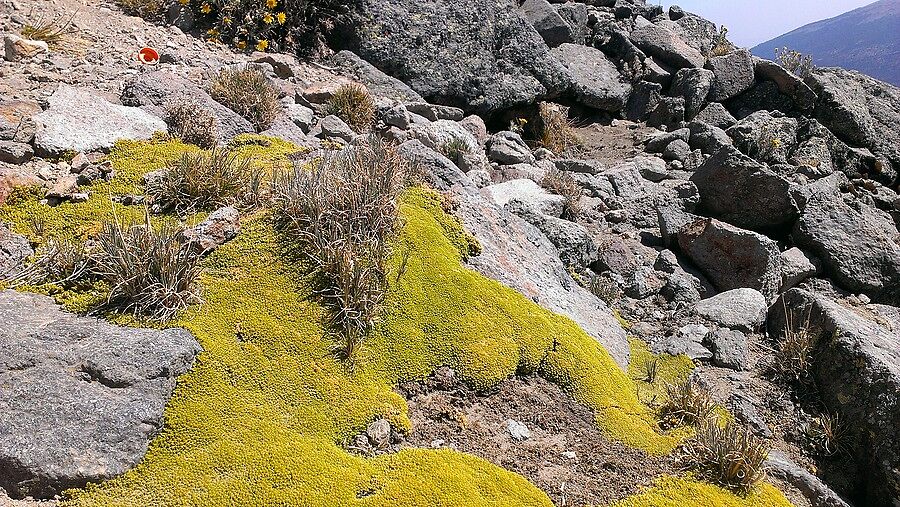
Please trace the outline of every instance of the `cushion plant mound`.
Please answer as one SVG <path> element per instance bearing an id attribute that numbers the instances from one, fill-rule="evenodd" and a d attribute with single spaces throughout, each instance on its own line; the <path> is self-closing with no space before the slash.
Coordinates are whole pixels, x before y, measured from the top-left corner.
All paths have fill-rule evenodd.
<path id="1" fill-rule="evenodd" d="M 466 268 L 460 258 L 472 252 L 473 242 L 454 218 L 443 213 L 438 194 L 420 188 L 407 191 L 400 206 L 403 224 L 392 261 L 391 284 L 380 321 L 351 364 L 337 360 L 331 352 L 333 343 L 321 326 L 323 310 L 313 299 L 309 270 L 283 256 L 283 241 L 265 210 L 246 217 L 241 235 L 206 258 L 201 281 L 205 304 L 186 312 L 172 325 L 189 329 L 204 348 L 191 371 L 181 377 L 166 410 L 166 426 L 137 467 L 114 480 L 67 493 L 63 506 L 216 505 L 340 505 L 421 506 L 425 505 L 552 506 L 546 495 L 522 477 L 473 456 L 450 450 L 411 449 L 370 459 L 347 453 L 341 445 L 377 417 L 387 418 L 397 430 L 409 429 L 406 402 L 392 388 L 400 381 L 423 378 L 442 365 L 450 365 L 475 389 L 485 389 L 516 373 L 537 373 L 562 386 L 577 400 L 594 410 L 598 425 L 611 437 L 658 455 L 668 453 L 679 443 L 679 436 L 658 433 L 652 412 L 638 400 L 634 382 L 620 370 L 602 347 L 568 319 L 545 310 L 522 295 Z M 45 235 L 85 237 L 105 218 L 143 214 L 142 208 L 127 208 L 111 201 L 109 196 L 137 192 L 141 175 L 161 168 L 190 147 L 169 141 L 119 143 L 110 156 L 117 173 L 112 182 L 95 184 L 88 202 L 39 209 L 35 198 L 25 193 L 0 208 L 0 221 L 11 221 L 19 231 L 29 233 L 29 215 L 38 211 L 46 216 Z M 266 167 L 286 162 L 285 156 L 296 148 L 271 140 L 252 138 L 234 146 Z M 708 505 L 697 493 L 713 487 L 688 479 L 669 479 L 656 487 L 692 500 L 678 505 Z M 759 505 L 753 496 L 743 499 L 716 488 L 725 505 Z M 92 297 L 62 292 L 58 298 L 79 310 Z M 767 485 L 762 494 L 781 503 L 783 497 Z M 401 272 L 403 252 L 410 252 Z"/>

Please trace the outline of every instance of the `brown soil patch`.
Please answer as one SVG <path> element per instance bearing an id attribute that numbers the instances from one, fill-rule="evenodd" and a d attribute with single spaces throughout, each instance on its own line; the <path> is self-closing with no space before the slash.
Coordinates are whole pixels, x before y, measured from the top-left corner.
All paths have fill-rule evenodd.
<path id="1" fill-rule="evenodd" d="M 455 380 L 452 373 L 444 368 L 444 374 L 423 383 L 406 383 L 399 390 L 407 398 L 413 429 L 407 440 L 407 445 L 422 447 L 447 447 L 479 456 L 495 464 L 525 477 L 548 494 L 557 506 L 598 504 L 603 505 L 631 495 L 660 475 L 675 473 L 670 458 L 663 456 L 649 456 L 644 452 L 606 438 L 596 424 L 590 410 L 574 401 L 557 386 L 539 377 L 517 377 L 509 379 L 490 392 L 478 394 Z M 530 439 L 516 441 L 507 429 L 509 419 L 523 423 L 531 433 Z"/>
<path id="2" fill-rule="evenodd" d="M 578 151 L 577 157 L 585 159 L 595 159 L 606 165 L 611 166 L 644 153 L 641 141 L 657 130 L 642 125 L 616 119 L 615 126 L 597 123 L 575 128 L 575 132 L 582 139 L 583 144 Z"/>

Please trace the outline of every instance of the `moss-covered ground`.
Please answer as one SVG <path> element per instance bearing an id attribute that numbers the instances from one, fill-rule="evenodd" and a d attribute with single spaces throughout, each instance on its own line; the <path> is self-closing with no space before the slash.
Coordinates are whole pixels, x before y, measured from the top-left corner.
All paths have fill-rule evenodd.
<path id="1" fill-rule="evenodd" d="M 323 309 L 313 301 L 306 268 L 288 261 L 270 216 L 264 210 L 244 218 L 242 234 L 206 259 L 201 282 L 205 304 L 184 313 L 174 325 L 189 328 L 204 348 L 191 371 L 181 377 L 166 411 L 166 425 L 138 467 L 111 481 L 68 492 L 63 506 L 212 506 L 243 505 L 340 506 L 551 506 L 547 496 L 521 477 L 473 456 L 449 450 L 411 449 L 370 459 L 347 453 L 341 445 L 375 418 L 384 417 L 401 430 L 409 427 L 405 401 L 392 390 L 398 382 L 427 376 L 439 365 L 452 365 L 473 388 L 485 389 L 516 373 L 540 373 L 595 411 L 597 423 L 611 437 L 658 455 L 671 452 L 683 435 L 659 433 L 651 410 L 640 400 L 635 381 L 619 369 L 602 347 L 568 319 L 545 310 L 518 293 L 467 269 L 461 261 L 473 245 L 456 220 L 442 212 L 438 195 L 415 188 L 405 194 L 401 208 L 403 224 L 382 319 L 351 365 L 334 358 L 333 344 L 321 325 Z M 168 140 L 147 143 L 121 142 L 110 155 L 117 174 L 113 181 L 94 185 L 89 201 L 47 208 L 32 193 L 20 192 L 0 210 L 0 220 L 35 238 L 34 217 L 42 216 L 41 237 L 89 237 L 101 221 L 114 217 L 143 217 L 143 210 L 112 203 L 111 196 L 136 192 L 142 174 L 163 167 L 189 147 Z M 670 505 L 725 506 L 790 505 L 770 485 L 745 498 L 687 478 L 663 478 L 653 487 L 616 505 L 621 506 Z M 266 164 L 281 163 L 294 148 L 276 140 L 263 147 L 251 138 L 237 148 Z M 677 375 L 685 365 L 680 359 L 665 368 Z M 402 272 L 399 252 L 410 252 Z M 62 302 L 85 301 L 60 293 Z"/>

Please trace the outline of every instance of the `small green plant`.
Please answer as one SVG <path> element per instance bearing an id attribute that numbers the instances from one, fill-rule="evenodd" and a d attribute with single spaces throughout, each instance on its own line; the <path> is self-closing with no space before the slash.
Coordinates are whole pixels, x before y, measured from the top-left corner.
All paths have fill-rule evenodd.
<path id="1" fill-rule="evenodd" d="M 387 260 L 390 254 L 390 243 L 398 227 L 398 198 L 406 180 L 407 165 L 394 149 L 372 136 L 366 144 L 351 146 L 314 162 L 311 167 L 299 165 L 275 183 L 276 216 L 280 229 L 284 232 L 287 246 L 312 265 L 320 287 L 318 293 L 327 310 L 327 323 L 340 342 L 337 352 L 344 358 L 353 358 L 357 349 L 376 321 L 379 307 L 384 298 L 387 284 Z"/>
<path id="2" fill-rule="evenodd" d="M 657 381 L 660 367 L 660 361 L 658 356 L 654 356 L 646 361 L 642 366 L 643 371 L 640 380 L 651 384 Z"/>
<path id="3" fill-rule="evenodd" d="M 185 153 L 168 168 L 156 177 L 148 179 L 146 192 L 152 205 L 161 211 L 174 210 L 180 213 L 187 213 L 199 210 L 209 210 L 228 205 L 240 205 L 247 206 L 255 204 L 259 198 L 259 191 L 262 175 L 260 170 L 253 167 L 249 159 L 239 157 L 234 153 L 221 148 L 213 148 L 210 152 Z"/>
<path id="4" fill-rule="evenodd" d="M 574 122 L 568 118 L 567 109 L 554 104 L 543 102 L 539 104 L 535 137 L 540 145 L 556 154 L 561 155 L 573 148 L 581 146 L 583 142 L 574 129 Z"/>
<path id="5" fill-rule="evenodd" d="M 281 109 L 278 99 L 279 93 L 277 89 L 268 79 L 262 70 L 250 65 L 234 68 L 225 67 L 219 70 L 213 79 L 208 92 L 214 99 L 248 120 L 259 131 L 265 130 L 271 126 Z"/>
<path id="6" fill-rule="evenodd" d="M 186 143 L 192 144 L 207 149 L 214 147 L 217 143 L 216 128 L 216 120 L 209 112 L 194 101 L 186 100 L 179 100 L 167 104 L 165 110 L 165 120 L 170 135 Z"/>
<path id="7" fill-rule="evenodd" d="M 570 173 L 554 168 L 547 172 L 541 181 L 541 186 L 550 191 L 563 197 L 563 218 L 574 221 L 582 214 L 581 204 L 582 192 L 581 188 Z"/>
<path id="8" fill-rule="evenodd" d="M 200 258 L 192 249 L 183 245 L 180 239 L 180 230 L 170 225 L 164 225 L 157 230 L 152 226 L 148 214 L 143 225 L 128 225 L 116 221 L 106 222 L 96 240 L 95 273 L 111 287 L 106 307 L 125 313 L 162 322 L 170 320 L 187 307 L 201 302 L 197 282 L 201 271 Z"/>
<path id="9" fill-rule="evenodd" d="M 836 413 L 824 412 L 811 420 L 803 429 L 803 433 L 807 440 L 812 451 L 816 454 L 821 456 L 830 457 L 840 452 L 846 447 L 845 443 L 848 431 L 846 426 Z"/>
<path id="10" fill-rule="evenodd" d="M 700 423 L 695 435 L 682 448 L 680 459 L 685 468 L 696 472 L 709 481 L 742 493 L 748 492 L 766 476 L 765 462 L 771 449 L 763 440 L 757 437 L 748 429 L 731 420 L 722 425 L 716 417 L 707 417 Z"/>
<path id="11" fill-rule="evenodd" d="M 355 132 L 362 133 L 368 131 L 371 127 L 374 117 L 376 108 L 374 100 L 366 87 L 358 83 L 348 83 L 339 87 L 326 104 L 328 113 L 336 115 L 349 125 Z"/>
<path id="12" fill-rule="evenodd" d="M 79 31 L 72 24 L 75 13 L 68 16 L 61 15 L 53 18 L 47 19 L 42 17 L 32 23 L 28 23 L 23 26 L 20 31 L 20 35 L 27 39 L 43 41 L 47 43 L 50 48 L 59 50 L 64 49 L 71 45 L 73 36 Z"/>
<path id="13" fill-rule="evenodd" d="M 787 70 L 804 79 L 810 76 L 815 69 L 813 62 L 812 56 L 804 54 L 800 52 L 786 47 L 775 49 L 776 62 Z"/>
<path id="14" fill-rule="evenodd" d="M 661 421 L 665 427 L 674 427 L 688 425 L 699 425 L 706 419 L 714 416 L 715 404 L 707 392 L 695 385 L 691 378 L 687 377 L 674 383 L 665 385 L 665 400 L 660 408 Z"/>
<path id="15" fill-rule="evenodd" d="M 471 153 L 471 148 L 465 140 L 457 137 L 454 137 L 441 147 L 441 152 L 449 159 L 455 163 L 458 163 L 459 159 L 462 155 Z"/>

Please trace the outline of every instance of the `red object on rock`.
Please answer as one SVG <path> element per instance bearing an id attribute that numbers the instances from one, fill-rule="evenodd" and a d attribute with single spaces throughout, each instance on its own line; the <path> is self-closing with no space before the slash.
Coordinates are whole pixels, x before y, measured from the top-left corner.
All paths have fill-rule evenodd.
<path id="1" fill-rule="evenodd" d="M 159 61 L 159 56 L 158 52 L 154 49 L 149 47 L 143 47 L 138 53 L 138 60 L 142 63 L 150 65 L 156 65 Z"/>

